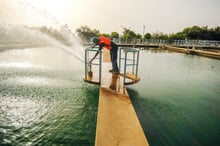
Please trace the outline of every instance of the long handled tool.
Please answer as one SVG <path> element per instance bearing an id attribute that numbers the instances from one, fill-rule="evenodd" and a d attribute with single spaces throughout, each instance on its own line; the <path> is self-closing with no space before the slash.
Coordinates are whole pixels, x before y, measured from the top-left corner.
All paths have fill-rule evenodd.
<path id="1" fill-rule="evenodd" d="M 93 76 L 92 67 L 91 62 L 92 64 L 92 61 L 96 58 L 99 53 L 99 51 L 97 51 L 93 58 L 90 60 L 88 65 L 89 69 L 88 76 L 91 77 Z"/>
<path id="2" fill-rule="evenodd" d="M 88 64 L 89 69 L 88 74 L 89 77 L 92 77 L 93 75 L 92 69 L 92 65 L 90 64 Z"/>

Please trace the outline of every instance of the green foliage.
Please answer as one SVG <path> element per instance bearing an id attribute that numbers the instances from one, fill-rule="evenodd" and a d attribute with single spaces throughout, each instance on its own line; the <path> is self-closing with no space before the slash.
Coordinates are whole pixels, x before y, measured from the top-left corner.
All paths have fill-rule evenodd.
<path id="1" fill-rule="evenodd" d="M 145 33 L 144 35 L 144 39 L 154 39 L 173 40 L 181 40 L 190 39 L 197 40 L 195 39 L 208 40 L 220 40 L 220 28 L 219 26 L 215 28 L 208 28 L 208 26 L 198 27 L 200 26 L 191 26 L 193 27 L 188 27 L 184 28 L 182 32 L 173 33 L 171 34 L 165 34 L 161 32 L 152 33 Z M 91 29 L 87 26 L 81 26 L 81 27 L 76 30 L 76 31 L 81 38 L 90 38 L 96 36 L 96 37 L 101 35 L 112 38 L 119 38 L 119 33 L 115 32 L 113 32 L 110 34 L 105 34 L 107 33 L 100 34 L 99 30 L 93 29 L 94 30 Z M 137 39 L 142 39 L 142 35 L 134 32 L 134 31 L 129 28 L 123 27 L 123 31 L 121 37 L 122 40 L 132 39 L 136 40 Z"/>
<path id="2" fill-rule="evenodd" d="M 170 34 L 168 38 L 171 40 L 184 40 L 186 38 L 186 34 L 182 32 L 178 32 L 175 34 Z"/>
<path id="3" fill-rule="evenodd" d="M 198 27 L 200 26 L 191 26 L 193 27 L 188 27 L 183 30 L 183 32 L 186 36 L 186 38 L 190 39 L 194 39 L 209 40 L 220 40 L 220 27 L 217 27 L 213 29 L 214 28 L 209 29 L 208 26 Z"/>
<path id="4" fill-rule="evenodd" d="M 213 38 L 219 38 L 215 40 L 220 40 L 220 27 L 216 27 L 216 28 L 211 30 L 212 34 L 211 32 Z"/>
<path id="5" fill-rule="evenodd" d="M 152 37 L 150 33 L 146 33 L 144 36 L 144 39 L 151 39 Z"/>
<path id="6" fill-rule="evenodd" d="M 151 37 L 153 39 L 161 39 L 165 40 L 168 39 L 168 35 L 161 32 L 156 32 L 158 33 L 153 33 Z"/>
<path id="7" fill-rule="evenodd" d="M 199 39 L 200 27 L 198 26 L 192 26 L 194 27 L 189 27 L 184 29 L 183 32 L 184 33 L 187 35 L 187 38 L 192 39 Z"/>
<path id="8" fill-rule="evenodd" d="M 110 37 L 113 38 L 119 38 L 119 33 L 115 32 L 111 32 Z"/>
<path id="9" fill-rule="evenodd" d="M 109 37 L 110 39 L 110 34 L 104 33 L 103 34 L 99 34 L 105 37 Z"/>
<path id="10" fill-rule="evenodd" d="M 136 33 L 128 28 L 124 27 L 123 28 L 123 33 L 121 37 L 123 39 L 131 39 L 136 38 Z"/>
<path id="11" fill-rule="evenodd" d="M 142 35 L 138 33 L 137 32 L 136 37 L 137 39 L 141 39 L 142 37 Z"/>
<path id="12" fill-rule="evenodd" d="M 83 38 L 84 39 L 94 37 L 98 37 L 100 34 L 99 30 L 95 29 L 92 30 L 92 29 L 85 25 L 86 26 L 81 26 L 80 28 L 76 29 L 76 31 L 79 37 Z"/>

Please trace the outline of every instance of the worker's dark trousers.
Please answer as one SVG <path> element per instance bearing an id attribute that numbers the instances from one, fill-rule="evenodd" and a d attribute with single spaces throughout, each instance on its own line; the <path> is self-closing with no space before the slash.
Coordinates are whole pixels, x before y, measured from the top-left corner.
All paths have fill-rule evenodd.
<path id="1" fill-rule="evenodd" d="M 119 47 L 116 46 L 112 47 L 112 48 L 110 52 L 111 57 L 112 67 L 115 73 L 119 73 L 118 65 L 117 62 L 118 52 L 118 48 Z"/>

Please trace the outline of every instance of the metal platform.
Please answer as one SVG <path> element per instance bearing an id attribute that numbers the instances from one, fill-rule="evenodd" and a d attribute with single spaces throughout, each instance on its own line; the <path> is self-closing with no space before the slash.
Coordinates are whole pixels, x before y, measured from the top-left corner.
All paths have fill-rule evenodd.
<path id="1" fill-rule="evenodd" d="M 129 85 L 134 84 L 140 81 L 140 77 L 138 75 L 139 55 L 139 50 L 134 48 L 119 48 L 119 66 L 120 76 L 124 77 L 123 78 L 123 84 L 125 85 Z M 85 51 L 85 74 L 84 81 L 94 84 L 99 85 L 101 84 L 102 72 L 103 69 L 102 68 L 103 62 L 110 62 L 109 54 L 108 51 L 100 51 L 96 48 L 87 48 Z M 88 63 L 97 51 L 99 51 L 99 54 L 97 58 L 91 63 Z M 111 69 L 111 65 L 108 69 L 108 70 Z"/>

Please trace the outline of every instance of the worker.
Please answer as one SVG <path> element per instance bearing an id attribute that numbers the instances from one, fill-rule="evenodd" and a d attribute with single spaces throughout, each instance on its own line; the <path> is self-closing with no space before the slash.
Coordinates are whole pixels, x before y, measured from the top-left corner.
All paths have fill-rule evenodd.
<path id="1" fill-rule="evenodd" d="M 92 40 L 94 44 L 93 47 L 96 47 L 94 46 L 99 45 L 99 50 L 103 49 L 104 48 L 108 49 L 109 51 L 110 49 L 110 54 L 112 65 L 112 69 L 108 71 L 115 73 L 113 74 L 118 75 L 119 73 L 119 71 L 117 61 L 118 52 L 118 48 L 117 44 L 116 44 L 108 38 L 103 36 L 98 37 L 100 38 L 94 37 Z M 96 58 L 99 53 L 99 51 L 97 51 L 97 52 L 94 56 L 89 63 L 90 65 L 95 58 Z"/>

